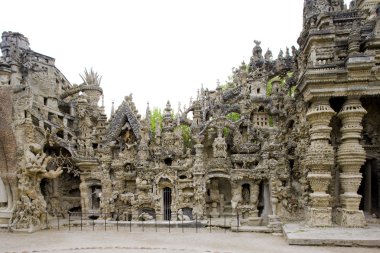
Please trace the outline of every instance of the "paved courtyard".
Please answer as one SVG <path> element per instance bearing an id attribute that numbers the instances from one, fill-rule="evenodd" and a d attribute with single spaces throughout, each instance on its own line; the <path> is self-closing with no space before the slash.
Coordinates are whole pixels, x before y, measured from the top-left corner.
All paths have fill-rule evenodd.
<path id="1" fill-rule="evenodd" d="M 135 253 L 167 253 L 186 252 L 199 253 L 203 252 L 214 253 L 283 252 L 295 253 L 300 252 L 316 253 L 317 252 L 342 252 L 346 253 L 355 252 L 355 253 L 378 252 L 379 248 L 338 247 L 292 246 L 288 245 L 284 237 L 267 234 L 253 233 L 234 233 L 215 230 L 211 233 L 205 229 L 200 230 L 196 233 L 188 230 L 174 229 L 169 232 L 163 229 L 156 232 L 149 229 L 142 231 L 135 230 L 131 232 L 127 229 L 117 231 L 114 229 L 105 231 L 98 229 L 92 230 L 87 227 L 82 233 L 78 228 L 70 231 L 66 230 L 57 231 L 55 230 L 47 230 L 30 234 L 22 233 L 16 233 L 0 232 L 0 252 L 17 253 L 40 252 L 51 252 L 58 253 L 63 252 L 84 253 L 88 253 L 92 252 L 97 253 L 118 253 L 122 252 Z"/>

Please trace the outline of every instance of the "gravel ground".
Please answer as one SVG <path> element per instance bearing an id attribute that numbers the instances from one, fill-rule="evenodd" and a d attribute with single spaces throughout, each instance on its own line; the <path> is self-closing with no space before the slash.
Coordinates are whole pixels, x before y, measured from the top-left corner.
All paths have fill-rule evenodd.
<path id="1" fill-rule="evenodd" d="M 145 229 L 144 232 L 135 230 L 131 232 L 126 228 L 122 228 L 117 231 L 113 228 L 106 231 L 99 229 L 92 230 L 90 227 L 85 227 L 82 233 L 78 227 L 69 231 L 62 229 L 61 231 L 47 230 L 29 234 L 23 233 L 16 233 L 0 232 L 0 252 L 15 253 L 44 252 L 65 253 L 63 252 L 84 253 L 119 253 L 123 252 L 134 253 L 169 253 L 183 252 L 202 253 L 204 252 L 211 253 L 285 252 L 294 253 L 335 252 L 354 253 L 378 252 L 380 249 L 372 248 L 325 247 L 295 246 L 289 246 L 283 236 L 276 236 L 268 234 L 250 233 L 237 233 L 225 232 L 222 230 L 215 230 L 211 233 L 206 229 L 200 229 L 197 234 L 193 230 L 185 229 L 184 234 L 180 228 L 170 230 L 170 234 L 166 229 L 161 229 L 157 232 L 151 229 Z"/>

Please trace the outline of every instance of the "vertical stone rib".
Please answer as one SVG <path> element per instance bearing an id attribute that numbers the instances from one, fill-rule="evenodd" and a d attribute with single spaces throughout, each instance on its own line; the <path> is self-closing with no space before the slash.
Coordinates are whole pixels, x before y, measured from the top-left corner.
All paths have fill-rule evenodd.
<path id="1" fill-rule="evenodd" d="M 364 115 L 368 112 L 362 107 L 359 98 L 348 98 L 338 115 L 342 122 L 342 126 L 341 130 L 342 136 L 342 144 L 339 146 L 337 160 L 341 168 L 340 181 L 343 193 L 339 197 L 343 207 L 338 209 L 338 223 L 343 226 L 357 227 L 361 227 L 365 225 L 364 213 L 359 209 L 359 205 L 361 200 L 361 195 L 357 194 L 358 189 L 362 179 L 362 174 L 359 172 L 361 167 L 365 163 L 366 157 L 366 152 L 360 143 L 361 135 L 363 128 L 361 123 Z"/>

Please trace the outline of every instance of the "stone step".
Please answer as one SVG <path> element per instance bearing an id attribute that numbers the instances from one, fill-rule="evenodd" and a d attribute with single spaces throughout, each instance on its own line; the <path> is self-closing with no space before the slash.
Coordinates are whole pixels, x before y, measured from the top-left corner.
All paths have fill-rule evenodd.
<path id="1" fill-rule="evenodd" d="M 290 245 L 304 245 L 323 246 L 327 245 L 332 246 L 355 246 L 376 247 L 380 247 L 380 225 L 369 225 L 363 228 L 355 228 L 339 227 L 335 226 L 331 227 L 309 227 L 303 224 L 285 224 L 283 227 L 283 231 L 286 239 Z"/>
<path id="2" fill-rule="evenodd" d="M 234 232 L 247 232 L 264 233 L 281 233 L 283 229 L 279 228 L 272 228 L 265 226 L 236 226 L 236 225 L 231 227 L 231 231 Z"/>

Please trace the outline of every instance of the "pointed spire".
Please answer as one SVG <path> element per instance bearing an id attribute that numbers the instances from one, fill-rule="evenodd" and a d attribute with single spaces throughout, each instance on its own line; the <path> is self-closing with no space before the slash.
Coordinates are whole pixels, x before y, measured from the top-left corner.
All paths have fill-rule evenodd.
<path id="1" fill-rule="evenodd" d="M 178 102 L 178 109 L 177 113 L 178 117 L 180 117 L 182 113 L 181 102 Z"/>
<path id="2" fill-rule="evenodd" d="M 102 98 L 100 110 L 102 114 L 105 114 L 105 106 L 104 99 L 104 95 L 102 95 L 101 98 Z"/>
<path id="3" fill-rule="evenodd" d="M 286 58 L 287 59 L 292 58 L 290 56 L 290 52 L 288 47 L 286 47 L 285 59 Z"/>
<path id="4" fill-rule="evenodd" d="M 150 125 L 150 119 L 151 113 L 150 109 L 149 102 L 147 102 L 146 114 L 145 117 L 147 120 Z"/>
<path id="5" fill-rule="evenodd" d="M 151 111 L 150 110 L 149 102 L 147 102 L 146 115 L 146 117 L 150 116 Z"/>
<path id="6" fill-rule="evenodd" d="M 115 112 L 114 107 L 114 100 L 112 100 L 111 114 L 111 118 L 113 116 Z"/>

